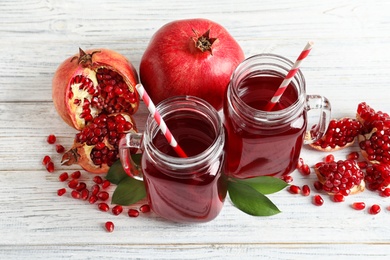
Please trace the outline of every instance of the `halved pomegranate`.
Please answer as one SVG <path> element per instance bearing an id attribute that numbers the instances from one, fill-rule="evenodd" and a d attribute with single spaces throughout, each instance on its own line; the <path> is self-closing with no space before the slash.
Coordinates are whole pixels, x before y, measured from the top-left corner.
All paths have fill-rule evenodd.
<path id="1" fill-rule="evenodd" d="M 139 104 L 139 95 L 135 90 L 135 86 L 138 82 L 138 76 L 133 66 L 125 57 L 118 53 L 107 49 L 97 49 L 85 51 L 79 48 L 79 55 L 68 58 L 59 66 L 54 76 L 52 84 L 52 92 L 53 100 L 56 110 L 65 122 L 78 130 L 83 129 L 86 124 L 102 113 L 107 114 L 122 112 L 133 114 L 137 111 Z"/>
<path id="2" fill-rule="evenodd" d="M 93 173 L 104 173 L 108 172 L 109 168 L 118 158 L 118 150 L 119 140 L 128 132 L 137 130 L 131 115 L 124 113 L 118 113 L 109 115 L 101 114 L 95 118 L 76 135 L 73 147 L 62 156 L 62 165 L 67 165 L 78 164 L 87 171 Z"/>
<path id="3" fill-rule="evenodd" d="M 357 136 L 361 133 L 362 127 L 358 120 L 350 118 L 343 118 L 341 119 L 332 119 L 329 124 L 329 125 L 325 134 L 322 138 L 315 142 L 310 144 L 310 146 L 318 150 L 323 151 L 333 151 L 348 147 L 353 144 Z"/>

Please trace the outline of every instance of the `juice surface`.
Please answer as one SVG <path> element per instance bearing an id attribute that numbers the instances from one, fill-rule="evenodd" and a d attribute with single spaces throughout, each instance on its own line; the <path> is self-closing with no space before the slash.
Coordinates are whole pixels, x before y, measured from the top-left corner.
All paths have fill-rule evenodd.
<path id="1" fill-rule="evenodd" d="M 290 123 L 284 126 L 280 125 L 266 126 L 259 130 L 247 130 L 253 126 L 242 127 L 241 123 L 232 121 L 231 113 L 225 101 L 224 114 L 224 124 L 227 132 L 226 149 L 227 156 L 226 161 L 226 170 L 227 175 L 238 178 L 248 178 L 267 175 L 279 177 L 283 175 L 288 174 L 295 169 L 303 143 L 304 135 L 306 128 L 306 112 L 304 111 L 300 114 Z M 247 104 L 255 109 L 262 110 L 272 97 L 278 87 L 284 79 L 271 76 L 262 76 L 248 79 L 242 82 L 240 88 L 244 89 L 241 99 Z M 297 93 L 294 87 L 289 86 L 278 103 L 274 106 L 273 111 L 280 110 L 288 107 L 297 100 Z"/>
<path id="2" fill-rule="evenodd" d="M 214 219 L 219 213 L 222 208 L 226 193 L 226 186 L 221 175 L 221 169 L 223 166 L 223 157 L 219 158 L 215 163 L 203 169 L 198 169 L 192 172 L 192 176 L 188 176 L 188 172 L 180 176 L 180 172 L 175 171 L 173 176 L 171 169 L 162 169 L 144 155 L 142 161 L 145 184 L 148 191 L 148 200 L 153 211 L 159 215 L 168 219 L 179 222 L 205 222 Z M 193 117 L 193 118 L 168 119 L 166 122 L 168 127 L 179 144 L 189 157 L 201 153 L 210 146 L 216 137 L 211 125 L 204 121 Z M 172 156 L 178 157 L 163 135 L 160 133 L 153 138 L 154 145 L 161 151 Z"/>

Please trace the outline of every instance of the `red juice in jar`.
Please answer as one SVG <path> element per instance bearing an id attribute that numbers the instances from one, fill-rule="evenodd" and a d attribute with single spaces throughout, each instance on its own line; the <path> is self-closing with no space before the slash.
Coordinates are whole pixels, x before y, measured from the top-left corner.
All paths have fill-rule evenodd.
<path id="1" fill-rule="evenodd" d="M 296 114 L 286 120 L 282 120 L 279 122 L 259 122 L 252 118 L 252 120 L 242 120 L 237 118 L 229 105 L 225 101 L 224 114 L 224 122 L 227 134 L 226 163 L 226 171 L 227 175 L 238 178 L 248 178 L 267 175 L 279 177 L 283 175 L 288 174 L 295 169 L 300 155 L 300 151 L 303 144 L 306 127 L 306 111 L 303 110 Z M 256 114 L 256 110 L 265 112 L 264 107 L 269 102 L 283 80 L 283 78 L 277 75 L 265 75 L 246 78 L 240 84 L 241 94 L 239 98 L 243 103 L 247 105 L 246 109 L 251 110 Z M 272 111 L 276 113 L 281 110 L 287 109 L 297 101 L 298 97 L 298 92 L 294 86 L 288 86 L 278 103 L 274 107 Z"/>
<path id="2" fill-rule="evenodd" d="M 168 128 L 189 158 L 179 158 L 160 131 L 151 131 L 150 144 L 144 151 L 141 162 L 144 181 L 150 206 L 153 211 L 160 216 L 176 222 L 205 222 L 214 219 L 222 209 L 227 189 L 222 172 L 224 165 L 224 145 L 225 137 L 222 122 L 215 110 L 215 120 L 219 120 L 220 125 L 213 122 L 214 118 L 206 117 L 195 111 L 180 111 L 167 114 L 163 116 Z"/>

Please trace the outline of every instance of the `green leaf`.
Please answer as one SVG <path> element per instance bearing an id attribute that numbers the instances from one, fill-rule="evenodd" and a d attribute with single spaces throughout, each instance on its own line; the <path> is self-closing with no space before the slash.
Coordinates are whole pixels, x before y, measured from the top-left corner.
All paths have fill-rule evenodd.
<path id="1" fill-rule="evenodd" d="M 119 184 L 122 180 L 123 178 L 128 177 L 127 173 L 124 170 L 120 161 L 121 160 L 117 160 L 110 168 L 106 176 L 106 179 L 110 181 L 111 183 L 115 184 Z M 141 158 L 141 154 L 132 154 L 131 156 L 133 160 L 136 165 L 140 165 Z"/>
<path id="2" fill-rule="evenodd" d="M 141 181 L 136 180 L 126 175 L 119 183 L 116 188 L 112 196 L 112 204 L 117 204 L 125 206 L 133 204 L 146 197 L 146 192 L 145 187 L 143 182 Z"/>
<path id="3" fill-rule="evenodd" d="M 258 177 L 246 179 L 232 179 L 232 181 L 234 181 L 242 183 L 250 186 L 259 192 L 263 194 L 270 194 L 275 193 L 283 189 L 289 185 L 284 181 L 280 179 L 275 177 L 265 176 L 260 176 L 262 177 Z"/>
<path id="4" fill-rule="evenodd" d="M 250 186 L 245 184 L 242 182 L 228 182 L 228 190 L 230 198 L 233 203 L 237 208 L 246 213 L 250 215 L 257 216 L 269 216 L 277 214 L 281 212 L 273 202 L 267 197 Z"/>

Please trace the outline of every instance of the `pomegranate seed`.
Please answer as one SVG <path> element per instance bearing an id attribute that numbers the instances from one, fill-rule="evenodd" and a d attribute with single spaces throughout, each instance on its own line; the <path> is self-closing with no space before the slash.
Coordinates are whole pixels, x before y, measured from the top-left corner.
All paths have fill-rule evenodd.
<path id="1" fill-rule="evenodd" d="M 313 198 L 313 204 L 317 206 L 322 206 L 324 202 L 323 197 L 322 199 L 321 195 L 315 195 Z"/>
<path id="2" fill-rule="evenodd" d="M 46 169 L 48 172 L 53 173 L 55 169 L 54 164 L 54 163 L 50 161 L 50 163 L 49 161 L 46 165 Z"/>
<path id="3" fill-rule="evenodd" d="M 303 175 L 305 176 L 309 175 L 311 171 L 310 172 L 310 168 L 307 164 L 303 164 L 302 167 L 298 168 L 299 172 Z"/>
<path id="4" fill-rule="evenodd" d="M 343 202 L 345 200 L 344 195 L 340 194 L 337 194 L 333 195 L 333 201 L 336 202 Z"/>
<path id="5" fill-rule="evenodd" d="M 73 179 L 68 182 L 68 187 L 72 189 L 76 189 L 78 185 L 78 181 L 77 179 Z"/>
<path id="6" fill-rule="evenodd" d="M 79 179 L 81 176 L 81 172 L 80 171 L 76 171 L 72 173 L 71 176 L 72 179 Z"/>
<path id="7" fill-rule="evenodd" d="M 47 142 L 50 144 L 54 144 L 56 141 L 56 136 L 52 134 L 47 137 Z"/>
<path id="8" fill-rule="evenodd" d="M 384 190 L 380 192 L 380 195 L 384 197 L 390 197 L 390 188 L 385 188 Z"/>
<path id="9" fill-rule="evenodd" d="M 327 163 L 333 162 L 335 158 L 333 154 L 331 154 L 327 155 L 324 159 L 324 162 Z"/>
<path id="10" fill-rule="evenodd" d="M 109 182 L 111 181 L 105 180 L 104 180 L 102 184 L 102 188 L 105 189 L 109 187 L 111 183 Z"/>
<path id="11" fill-rule="evenodd" d="M 105 227 L 108 232 L 113 232 L 114 230 L 114 223 L 110 221 L 108 221 L 105 223 Z"/>
<path id="12" fill-rule="evenodd" d="M 282 180 L 286 182 L 287 183 L 292 183 L 293 181 L 293 177 L 290 175 L 284 175 L 282 178 Z"/>
<path id="13" fill-rule="evenodd" d="M 307 185 L 303 185 L 302 188 L 302 194 L 303 196 L 307 196 L 310 195 L 310 187 Z"/>
<path id="14" fill-rule="evenodd" d="M 128 216 L 131 217 L 138 217 L 139 215 L 139 211 L 135 209 L 129 209 L 128 212 Z"/>
<path id="15" fill-rule="evenodd" d="M 104 201 L 108 200 L 109 196 L 109 193 L 104 191 L 102 191 L 98 193 L 97 196 L 99 200 Z"/>
<path id="16" fill-rule="evenodd" d="M 44 157 L 42 161 L 42 163 L 45 167 L 50 161 L 51 163 L 51 157 L 47 155 L 45 156 Z"/>
<path id="17" fill-rule="evenodd" d="M 97 202 L 98 198 L 96 195 L 92 195 L 88 198 L 90 199 L 88 200 L 90 204 L 93 204 Z"/>
<path id="18" fill-rule="evenodd" d="M 123 207 L 121 205 L 117 205 L 112 208 L 112 212 L 114 215 L 118 215 L 122 213 L 123 211 Z"/>
<path id="19" fill-rule="evenodd" d="M 57 195 L 60 196 L 64 195 L 66 193 L 66 189 L 64 188 L 59 189 L 57 191 Z"/>
<path id="20" fill-rule="evenodd" d="M 98 176 L 95 176 L 93 179 L 93 181 L 97 184 L 101 184 L 103 181 L 102 177 Z"/>
<path id="21" fill-rule="evenodd" d="M 80 192 L 86 189 L 87 187 L 86 183 L 84 182 L 79 182 L 79 183 L 75 189 L 75 190 Z"/>
<path id="22" fill-rule="evenodd" d="M 374 204 L 370 207 L 369 212 L 369 213 L 374 215 L 378 214 L 381 210 L 381 207 L 379 205 L 375 204 Z"/>
<path id="23" fill-rule="evenodd" d="M 303 158 L 299 158 L 297 165 L 298 170 L 300 168 L 305 164 Z"/>
<path id="24" fill-rule="evenodd" d="M 71 195 L 74 199 L 80 199 L 81 196 L 80 192 L 76 191 L 77 190 L 72 190 Z"/>
<path id="25" fill-rule="evenodd" d="M 301 190 L 300 187 L 299 187 L 295 185 L 291 185 L 289 188 L 290 193 L 295 194 L 299 194 Z"/>
<path id="26" fill-rule="evenodd" d="M 366 206 L 364 202 L 355 202 L 352 204 L 352 208 L 356 210 L 363 210 L 365 207 Z"/>
<path id="27" fill-rule="evenodd" d="M 56 152 L 59 153 L 63 153 L 65 150 L 64 146 L 63 146 L 59 144 L 57 144 L 56 147 Z"/>
<path id="28" fill-rule="evenodd" d="M 89 190 L 87 189 L 83 189 L 81 192 L 81 199 L 83 200 L 87 200 L 89 197 Z"/>
<path id="29" fill-rule="evenodd" d="M 315 181 L 314 184 L 315 189 L 318 191 L 322 191 L 323 187 L 323 184 L 319 181 Z"/>
<path id="30" fill-rule="evenodd" d="M 96 184 L 94 185 L 93 185 L 91 189 L 92 195 L 97 195 L 98 194 L 100 190 L 100 186 Z"/>
<path id="31" fill-rule="evenodd" d="M 366 169 L 368 166 L 368 162 L 366 161 L 362 161 L 357 163 L 360 169 Z"/>
<path id="32" fill-rule="evenodd" d="M 141 208 L 139 209 L 142 213 L 146 213 L 150 212 L 150 206 L 147 204 L 145 204 L 139 207 Z"/>
<path id="33" fill-rule="evenodd" d="M 359 153 L 357 152 L 352 152 L 347 155 L 347 159 L 356 160 L 359 158 Z"/>
<path id="34" fill-rule="evenodd" d="M 63 182 L 67 180 L 69 177 L 68 173 L 66 172 L 64 172 L 60 174 L 59 177 L 59 181 Z"/>
<path id="35" fill-rule="evenodd" d="M 108 204 L 104 203 L 99 203 L 98 206 L 99 210 L 104 211 L 102 212 L 106 212 L 109 211 L 109 207 Z"/>

